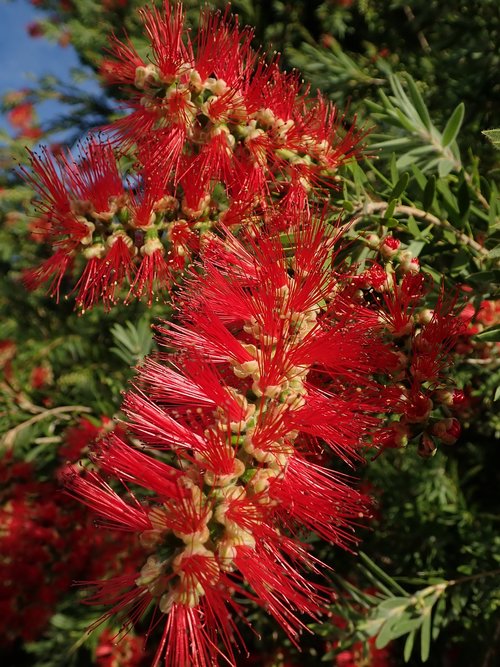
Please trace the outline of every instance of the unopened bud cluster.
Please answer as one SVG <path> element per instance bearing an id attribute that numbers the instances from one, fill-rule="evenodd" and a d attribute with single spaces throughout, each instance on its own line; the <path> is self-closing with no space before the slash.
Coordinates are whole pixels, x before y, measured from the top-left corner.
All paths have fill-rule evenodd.
<path id="1" fill-rule="evenodd" d="M 380 307 L 379 321 L 397 346 L 397 362 L 392 370 L 400 391 L 401 404 L 399 420 L 392 423 L 386 435 L 385 447 L 404 447 L 411 441 L 417 441 L 419 454 L 425 457 L 435 454 L 436 443 L 453 444 L 461 433 L 457 419 L 450 421 L 449 410 L 454 390 L 445 371 L 452 351 L 464 329 L 464 323 L 452 313 L 454 305 L 452 301 L 446 304 L 443 294 L 434 309 L 426 308 L 426 300 L 430 278 L 421 273 L 418 260 L 395 236 L 387 236 L 382 239 L 373 233 L 366 236 L 366 242 L 377 254 L 370 266 L 354 281 L 363 291 L 373 292 Z"/>

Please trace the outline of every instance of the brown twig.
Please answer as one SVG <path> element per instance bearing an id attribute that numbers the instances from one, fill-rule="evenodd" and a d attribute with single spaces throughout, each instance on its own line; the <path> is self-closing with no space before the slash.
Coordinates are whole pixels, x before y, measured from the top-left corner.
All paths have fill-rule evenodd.
<path id="1" fill-rule="evenodd" d="M 452 232 L 463 243 L 482 255 L 487 255 L 488 251 L 476 241 L 457 229 L 449 222 L 441 219 L 425 211 L 412 206 L 402 205 L 397 205 L 393 212 L 393 216 L 412 216 L 431 223 L 435 226 Z M 349 224 L 353 226 L 365 217 L 376 213 L 383 214 L 389 206 L 389 202 L 368 202 L 354 211 L 355 216 Z"/>
<path id="2" fill-rule="evenodd" d="M 3 436 L 1 443 L 5 447 L 10 448 L 13 446 L 17 434 L 23 429 L 30 426 L 35 423 L 44 419 L 47 417 L 70 412 L 77 413 L 92 413 L 91 409 L 85 406 L 77 405 L 72 406 L 59 406 L 54 408 L 48 409 L 43 412 L 36 415 L 12 428 Z"/>
<path id="3" fill-rule="evenodd" d="M 418 40 L 422 49 L 426 53 L 430 53 L 431 49 L 430 45 L 424 34 L 421 30 L 417 30 L 416 32 Z M 406 5 L 403 8 L 405 14 L 409 22 L 412 23 L 414 22 L 416 18 L 410 6 Z"/>

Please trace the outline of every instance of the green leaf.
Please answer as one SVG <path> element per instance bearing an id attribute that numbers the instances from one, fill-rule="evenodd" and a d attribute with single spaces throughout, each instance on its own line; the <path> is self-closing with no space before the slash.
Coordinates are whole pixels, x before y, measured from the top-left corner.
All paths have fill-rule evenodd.
<path id="1" fill-rule="evenodd" d="M 463 217 L 466 215 L 470 207 L 470 200 L 469 189 L 467 184 L 465 180 L 461 184 L 458 190 L 457 197 L 460 215 Z"/>
<path id="2" fill-rule="evenodd" d="M 398 171 L 396 163 L 396 159 L 397 159 L 396 153 L 393 152 L 391 156 L 390 162 L 389 167 L 390 165 L 390 172 L 392 181 L 394 182 L 397 180 L 398 176 Z"/>
<path id="3" fill-rule="evenodd" d="M 459 214 L 458 207 L 458 203 L 454 195 L 451 190 L 447 181 L 441 179 L 436 182 L 436 186 L 438 191 L 443 197 L 446 209 L 451 213 Z"/>
<path id="4" fill-rule="evenodd" d="M 476 334 L 475 338 L 485 342 L 500 342 L 500 325 L 495 325 L 477 334 Z"/>
<path id="5" fill-rule="evenodd" d="M 381 602 L 378 606 L 378 610 L 391 610 L 399 608 L 403 609 L 407 607 L 409 603 L 409 599 L 406 597 L 392 597 Z"/>
<path id="6" fill-rule="evenodd" d="M 405 643 L 404 650 L 404 660 L 406 663 L 409 662 L 413 649 L 415 639 L 416 635 L 416 630 L 415 630 L 411 632 L 410 632 Z"/>
<path id="7" fill-rule="evenodd" d="M 376 637 L 376 641 L 375 642 L 376 648 L 381 649 L 388 645 L 393 638 L 392 626 L 391 619 L 390 619 L 384 623 Z"/>
<path id="8" fill-rule="evenodd" d="M 494 269 L 490 270 L 482 271 L 468 275 L 467 281 L 479 286 L 486 285 L 492 286 L 492 285 L 500 283 L 500 269 Z"/>
<path id="9" fill-rule="evenodd" d="M 392 627 L 392 640 L 396 639 L 416 630 L 420 627 L 422 620 L 421 618 L 409 618 L 404 616 L 403 618 L 397 619 L 397 621 Z"/>
<path id="10" fill-rule="evenodd" d="M 420 254 L 423 248 L 425 247 L 426 243 L 425 241 L 417 241 L 415 240 L 410 243 L 407 248 L 411 253 L 413 257 L 418 257 Z"/>
<path id="11" fill-rule="evenodd" d="M 494 248 L 490 251 L 488 255 L 488 259 L 492 260 L 495 259 L 500 258 L 500 244 Z"/>
<path id="12" fill-rule="evenodd" d="M 438 174 L 440 178 L 443 178 L 450 174 L 454 167 L 455 167 L 455 163 L 451 160 L 446 158 L 442 158 L 438 160 Z"/>
<path id="13" fill-rule="evenodd" d="M 429 113 L 422 96 L 415 83 L 415 82 L 411 76 L 407 76 L 407 80 L 409 92 L 414 106 L 416 110 L 426 129 L 431 130 L 432 126 L 431 119 Z"/>
<path id="14" fill-rule="evenodd" d="M 390 201 L 388 206 L 384 214 L 384 219 L 391 219 L 393 216 L 394 211 L 398 200 L 394 199 Z"/>
<path id="15" fill-rule="evenodd" d="M 433 624 L 432 631 L 432 639 L 436 640 L 440 632 L 443 623 L 446 606 L 446 600 L 444 596 L 441 596 L 435 608 Z"/>
<path id="16" fill-rule="evenodd" d="M 419 186 L 423 191 L 426 186 L 426 179 L 422 171 L 418 167 L 416 164 L 411 164 L 411 168 L 413 172 L 413 174 Z"/>
<path id="17" fill-rule="evenodd" d="M 428 211 L 432 206 L 435 195 L 436 189 L 436 180 L 435 175 L 431 175 L 428 179 L 423 193 L 422 203 L 424 211 Z"/>
<path id="18" fill-rule="evenodd" d="M 418 238 L 420 235 L 420 231 L 417 223 L 414 217 L 409 215 L 407 225 L 410 233 L 414 238 Z"/>
<path id="19" fill-rule="evenodd" d="M 404 596 L 408 595 L 407 591 L 403 588 L 393 579 L 385 572 L 372 561 L 363 551 L 359 553 L 360 558 L 364 563 L 367 569 L 377 576 L 381 582 L 384 582 L 396 592 L 400 593 Z"/>
<path id="20" fill-rule="evenodd" d="M 433 154 L 433 147 L 428 145 L 423 146 L 415 147 L 408 151 L 404 153 L 398 158 L 397 163 L 398 168 L 402 170 L 407 167 L 418 161 L 422 161 L 422 158 L 429 157 Z M 433 163 L 433 161 L 426 163 L 425 170 L 429 170 Z"/>
<path id="21" fill-rule="evenodd" d="M 400 226 L 400 222 L 395 218 L 392 217 L 387 219 L 384 218 L 384 222 L 387 227 L 390 228 L 395 228 Z"/>
<path id="22" fill-rule="evenodd" d="M 442 231 L 443 236 L 446 241 L 452 245 L 456 245 L 457 243 L 457 237 L 455 233 L 448 229 L 444 228 Z"/>
<path id="23" fill-rule="evenodd" d="M 415 124 L 410 121 L 400 109 L 397 108 L 395 109 L 397 118 L 401 127 L 411 133 L 415 133 L 416 131 Z"/>
<path id="24" fill-rule="evenodd" d="M 500 129 L 492 129 L 490 130 L 483 130 L 482 133 L 493 145 L 497 150 L 500 150 Z"/>
<path id="25" fill-rule="evenodd" d="M 110 349 L 127 364 L 131 366 L 136 364 L 142 360 L 151 350 L 153 343 L 149 319 L 144 317 L 135 324 L 129 321 L 126 322 L 124 326 L 117 323 L 111 329 L 111 333 L 116 345 Z"/>
<path id="26" fill-rule="evenodd" d="M 456 138 L 457 136 L 463 121 L 465 109 L 463 102 L 461 102 L 455 109 L 446 124 L 442 137 L 442 146 L 446 147 L 452 143 Z"/>
<path id="27" fill-rule="evenodd" d="M 430 651 L 431 631 L 431 607 L 426 609 L 424 619 L 422 624 L 421 633 L 421 640 L 420 644 L 421 652 L 421 658 L 422 662 L 426 662 L 428 659 Z"/>
<path id="28" fill-rule="evenodd" d="M 341 585 L 347 590 L 354 601 L 367 609 L 371 608 L 379 603 L 380 599 L 376 597 L 359 590 L 344 579 L 340 579 Z"/>
<path id="29" fill-rule="evenodd" d="M 394 199 L 397 200 L 403 193 L 405 191 L 409 181 L 409 173 L 405 172 L 399 179 L 392 191 L 390 195 L 390 200 Z M 386 216 L 389 217 L 391 216 Z"/>
<path id="30" fill-rule="evenodd" d="M 468 251 L 464 248 L 460 248 L 454 257 L 450 268 L 450 272 L 452 276 L 457 276 L 466 270 L 469 266 L 470 260 L 470 256 Z M 470 278 L 467 279 L 470 280 Z"/>

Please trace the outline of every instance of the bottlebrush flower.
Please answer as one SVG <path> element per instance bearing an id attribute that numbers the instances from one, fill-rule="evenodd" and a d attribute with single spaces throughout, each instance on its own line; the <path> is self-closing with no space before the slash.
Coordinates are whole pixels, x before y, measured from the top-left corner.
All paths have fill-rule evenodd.
<path id="1" fill-rule="evenodd" d="M 301 93 L 298 75 L 281 73 L 275 61 L 267 64 L 251 49 L 252 30 L 239 28 L 236 18 L 231 19 L 228 13 L 210 13 L 203 10 L 197 35 L 192 39 L 185 28 L 185 17 L 180 4 L 173 8 L 165 1 L 162 14 L 158 9 L 145 8 L 141 12 L 151 50 L 149 60 L 142 59 L 131 43 L 123 43 L 115 38 L 113 42 L 113 57 L 103 61 L 102 70 L 109 82 L 127 86 L 132 113 L 109 128 L 119 140 L 129 144 L 153 146 L 162 170 L 175 175 L 175 180 L 182 183 L 185 175 L 189 174 L 190 189 L 196 181 L 199 201 L 212 194 L 215 183 L 220 182 L 230 191 L 246 172 L 249 164 L 262 173 L 261 182 L 269 189 L 278 176 L 286 173 L 292 183 L 309 187 L 309 182 L 330 181 L 329 175 L 352 153 L 360 135 L 354 131 L 341 132 L 341 122 L 333 107 L 319 97 L 314 101 Z"/>
<path id="2" fill-rule="evenodd" d="M 134 553 L 132 569 L 96 585 L 92 601 L 109 605 L 104 618 L 120 615 L 124 630 L 131 629 L 152 608 L 151 628 L 162 629 L 154 664 L 212 667 L 222 661 L 235 665 L 235 647 L 242 643 L 236 623 L 250 601 L 265 608 L 296 645 L 305 626 L 304 615 L 317 619 L 333 596 L 320 576 L 324 568 L 301 538 L 304 529 L 347 549 L 357 544 L 353 529 L 369 512 L 369 503 L 346 476 L 317 463 L 326 448 L 348 466 L 363 458 L 364 448 L 385 446 L 388 430 L 382 415 L 399 414 L 402 432 L 411 423 L 423 429 L 433 407 L 430 394 L 438 389 L 453 334 L 436 315 L 423 324 L 417 320 L 427 287 L 412 258 L 402 254 L 397 268 L 375 262 L 362 276 L 344 275 L 336 265 L 341 233 L 335 224 L 314 212 L 313 201 L 326 185 L 334 187 L 336 168 L 356 152 L 359 131 L 345 128 L 332 105 L 301 90 L 297 75 L 281 73 L 276 60 L 267 63 L 250 48 L 251 33 L 224 14 L 203 13 L 200 27 L 193 40 L 185 29 L 182 7 L 165 1 L 163 11 L 152 8 L 141 10 L 151 51 L 144 59 L 130 43 L 113 42 L 115 55 L 102 66 L 109 81 L 126 87 L 131 96 L 131 113 L 109 127 L 110 141 L 91 138 L 79 156 L 32 155 L 33 173 L 24 172 L 39 194 L 41 212 L 50 222 L 55 254 L 27 278 L 34 285 L 50 279 L 56 295 L 67 271 L 77 272 L 76 302 L 84 309 L 99 301 L 110 307 L 128 290 L 128 298 L 168 289 L 188 264 L 185 284 L 176 289 L 175 319 L 158 327 L 161 352 L 145 361 L 123 403 L 127 433 L 114 432 L 93 444 L 89 471 L 68 473 L 68 492 L 96 512 L 105 526 L 138 539 L 140 555 Z M 434 343 L 443 350 L 418 363 L 415 355 Z M 134 166 L 125 174 L 119 163 L 124 155 Z"/>
<path id="3" fill-rule="evenodd" d="M 224 215 L 225 225 L 239 224 L 243 215 L 268 207 L 278 198 L 291 213 L 307 207 L 310 190 L 336 187 L 335 173 L 340 164 L 357 153 L 362 133 L 345 127 L 333 106 L 320 97 L 312 98 L 301 87 L 298 75 L 281 73 L 276 60 L 267 63 L 250 48 L 252 32 L 225 13 L 202 12 L 200 27 L 193 38 L 186 28 L 183 8 L 165 1 L 163 11 L 150 7 L 140 10 L 151 52 L 144 60 L 131 44 L 113 40 L 113 58 L 105 59 L 102 69 L 109 82 L 125 86 L 129 93 L 131 112 L 107 128 L 113 144 L 93 138 L 79 148 L 79 156 L 32 155 L 32 171 L 22 170 L 39 195 L 39 209 L 51 222 L 49 234 L 56 254 L 26 274 L 26 283 L 32 288 L 51 280 L 50 293 L 58 297 L 64 275 L 73 270 L 79 277 L 75 287 L 77 305 L 84 310 L 101 300 L 108 308 L 122 298 L 121 286 L 129 287 L 128 298 L 146 296 L 150 303 L 156 293 L 169 289 L 192 256 L 199 251 L 200 238 Z M 126 153 L 134 165 L 125 179 L 116 159 Z"/>
<path id="4" fill-rule="evenodd" d="M 113 430 L 116 432 L 119 428 L 112 420 L 107 417 L 103 416 L 98 424 L 82 416 L 76 424 L 66 429 L 64 436 L 64 442 L 59 449 L 58 453 L 60 458 L 67 462 L 72 463 L 76 462 L 85 455 L 89 447 L 96 439 Z"/>
<path id="5" fill-rule="evenodd" d="M 16 129 L 22 131 L 31 128 L 35 120 L 35 112 L 33 104 L 25 101 L 19 104 L 9 111 L 6 115 L 8 122 Z"/>
<path id="6" fill-rule="evenodd" d="M 356 543 L 352 528 L 369 513 L 367 499 L 349 484 L 349 478 L 314 463 L 320 448 L 326 446 L 347 462 L 360 457 L 361 448 L 372 439 L 379 425 L 378 413 L 395 406 L 393 393 L 375 381 L 390 356 L 376 314 L 352 301 L 349 280 L 344 283 L 332 268 L 339 236 L 323 219 L 304 213 L 292 226 L 285 240 L 280 219 L 260 226 L 248 223 L 239 238 L 223 228 L 202 247 L 203 259 L 179 294 L 177 322 L 159 326 L 159 343 L 177 351 L 146 360 L 124 402 L 128 429 L 135 442 L 145 443 L 140 451 L 115 434 L 95 444 L 91 457 L 100 470 L 69 479 L 69 491 L 97 512 L 105 524 L 137 535 L 145 552 L 132 575 L 99 583 L 93 600 L 111 604 L 109 615 L 121 612 L 126 627 L 138 621 L 153 601 L 156 609 L 154 624 L 166 617 L 155 661 L 165 660 L 165 665 L 214 665 L 223 654 L 234 665 L 234 643 L 239 643 L 236 621 L 244 612 L 243 597 L 264 606 L 296 644 L 304 627 L 303 614 L 318 618 L 332 594 L 316 579 L 322 567 L 298 537 L 305 526 L 329 541 L 347 548 Z M 118 480 L 130 493 L 123 498 L 106 479 Z"/>
<path id="7" fill-rule="evenodd" d="M 17 130 L 17 137 L 33 140 L 37 139 L 43 134 L 39 126 L 37 116 L 34 105 L 28 101 L 23 101 L 23 91 L 19 91 L 19 103 L 6 114 L 7 120 L 14 129 Z M 15 103 L 15 96 L 13 100 Z"/>
<path id="8" fill-rule="evenodd" d="M 390 667 L 394 665 L 391 655 L 391 650 L 390 646 L 382 649 L 378 649 L 375 644 L 376 638 L 370 638 L 365 642 L 356 642 L 350 649 L 339 652 L 334 659 L 333 667 Z"/>
<path id="9" fill-rule="evenodd" d="M 43 24 L 36 22 L 30 22 L 26 27 L 27 32 L 31 37 L 36 38 L 43 36 L 45 31 Z"/>
<path id="10" fill-rule="evenodd" d="M 380 432 L 377 443 L 383 448 L 406 445 L 412 438 L 418 438 L 420 442 L 419 452 L 426 456 L 436 451 L 436 445 L 429 434 L 436 435 L 431 426 L 431 417 L 446 416 L 446 407 L 452 406 L 452 390 L 447 373 L 454 352 L 458 350 L 472 312 L 468 308 L 459 312 L 456 306 L 457 297 L 446 298 L 442 287 L 433 311 L 426 307 L 428 294 L 434 289 L 430 276 L 402 267 L 403 262 L 413 262 L 411 253 L 400 251 L 400 241 L 389 236 L 385 239 L 398 254 L 390 257 L 384 241 L 367 236 L 369 247 L 379 252 L 376 261 L 359 276 L 352 276 L 353 285 L 361 289 L 360 301 L 366 303 L 366 298 L 375 302 L 379 320 L 386 333 L 386 338 L 391 341 L 394 354 L 392 364 L 388 358 L 385 365 L 388 382 L 393 383 L 394 391 L 399 391 L 399 403 L 395 410 L 401 419 Z M 393 264 L 394 258 L 396 262 L 395 270 Z"/>
<path id="11" fill-rule="evenodd" d="M 125 284 L 136 297 L 146 293 L 151 301 L 154 287 L 166 288 L 171 284 L 173 272 L 184 266 L 184 256 L 189 245 L 189 229 L 182 235 L 178 231 L 181 225 L 188 224 L 176 219 L 177 202 L 165 196 L 165 176 L 143 170 L 137 173 L 132 183 L 121 173 L 114 150 L 109 143 L 93 138 L 81 150 L 80 158 L 62 154 L 55 156 L 46 151 L 40 156 L 32 154 L 32 171 L 22 170 L 39 195 L 38 205 L 44 219 L 44 236 L 52 241 L 56 253 L 36 269 L 27 272 L 25 279 L 28 286 L 35 287 L 52 277 L 51 293 L 58 296 L 63 275 L 78 262 L 84 267 L 75 287 L 77 305 L 86 310 L 100 300 L 109 307 L 120 298 L 120 290 Z M 182 257 L 181 267 L 176 259 Z M 162 233 L 167 237 L 160 241 Z"/>
<path id="12" fill-rule="evenodd" d="M 435 423 L 432 428 L 432 434 L 441 440 L 444 444 L 451 445 L 455 444 L 459 437 L 461 432 L 461 427 L 459 421 L 455 418 L 446 418 Z"/>
<path id="13" fill-rule="evenodd" d="M 30 385 L 32 389 L 37 390 L 42 390 L 48 387 L 53 381 L 53 374 L 52 369 L 49 365 L 45 364 L 33 368 L 30 375 Z"/>

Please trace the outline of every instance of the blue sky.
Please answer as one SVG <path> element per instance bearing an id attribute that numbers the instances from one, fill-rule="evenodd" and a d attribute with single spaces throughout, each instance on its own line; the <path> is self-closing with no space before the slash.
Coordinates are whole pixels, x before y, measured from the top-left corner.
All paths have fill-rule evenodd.
<path id="1" fill-rule="evenodd" d="M 65 80 L 70 81 L 70 69 L 78 65 L 78 59 L 71 45 L 65 48 L 41 38 L 34 39 L 27 34 L 26 26 L 30 23 L 43 16 L 28 0 L 0 0 L 0 96 L 11 90 L 18 90 L 32 85 L 37 76 L 48 74 L 53 74 Z M 58 111 L 58 103 L 46 102 L 39 108 L 39 117 L 42 122 Z M 1 118 L 0 126 L 6 127 L 5 119 Z"/>

